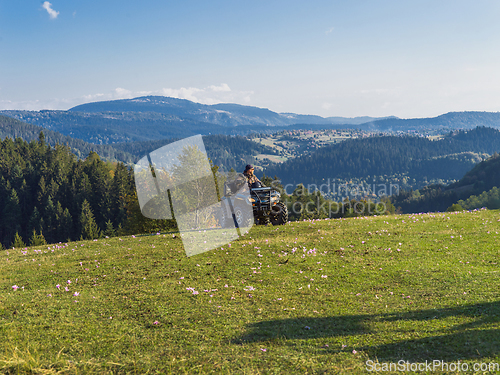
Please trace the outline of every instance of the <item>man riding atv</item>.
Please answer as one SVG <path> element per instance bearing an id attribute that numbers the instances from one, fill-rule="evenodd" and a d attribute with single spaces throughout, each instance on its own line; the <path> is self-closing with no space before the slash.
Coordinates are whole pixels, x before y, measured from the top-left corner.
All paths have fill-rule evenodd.
<path id="1" fill-rule="evenodd" d="M 265 187 L 259 179 L 253 173 L 255 168 L 251 165 L 247 165 L 244 172 L 231 181 L 225 182 L 225 196 L 223 200 L 224 205 L 231 196 L 236 222 L 239 227 L 243 227 L 250 226 L 253 221 L 257 224 L 268 224 L 269 222 L 275 225 L 282 225 L 286 223 L 288 219 L 288 213 L 286 205 L 280 201 L 280 193 L 271 187 Z M 237 192 L 244 183 L 245 178 L 249 188 L 250 196 L 246 198 L 241 197 Z M 228 219 L 224 214 L 221 220 L 223 228 L 228 223 Z M 253 215 L 246 214 L 253 212 Z M 249 212 L 248 208 L 252 209 Z"/>

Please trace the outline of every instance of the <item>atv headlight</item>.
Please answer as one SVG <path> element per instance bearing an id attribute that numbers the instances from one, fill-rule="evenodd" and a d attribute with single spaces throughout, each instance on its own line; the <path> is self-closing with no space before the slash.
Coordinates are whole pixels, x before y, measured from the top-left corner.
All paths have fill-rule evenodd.
<path id="1" fill-rule="evenodd" d="M 274 203 L 272 202 L 277 202 L 279 200 L 279 196 L 273 196 L 275 197 L 271 197 L 271 202 Z"/>
<path id="2" fill-rule="evenodd" d="M 248 198 L 249 202 L 254 203 L 255 201 L 255 199 L 250 197 Z"/>

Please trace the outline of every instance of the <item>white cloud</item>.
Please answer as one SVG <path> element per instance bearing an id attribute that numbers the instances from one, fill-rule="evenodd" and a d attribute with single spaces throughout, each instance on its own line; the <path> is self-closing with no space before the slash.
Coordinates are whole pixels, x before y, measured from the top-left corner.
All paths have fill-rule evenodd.
<path id="1" fill-rule="evenodd" d="M 227 84 L 224 83 L 219 86 L 212 86 L 214 85 L 207 87 L 210 89 L 214 91 L 215 92 L 230 92 L 231 90 Z"/>
<path id="2" fill-rule="evenodd" d="M 132 92 L 132 91 L 122 88 L 116 88 L 112 94 L 113 95 L 113 99 L 126 99 L 131 98 L 134 96 Z"/>
<path id="3" fill-rule="evenodd" d="M 101 100 L 104 96 L 104 94 L 102 93 L 96 93 L 98 94 L 84 95 L 83 97 L 85 100 L 90 102 L 91 101 Z"/>
<path id="4" fill-rule="evenodd" d="M 334 31 L 334 27 L 332 27 L 330 28 L 325 31 L 325 35 L 327 35 L 333 32 Z"/>
<path id="5" fill-rule="evenodd" d="M 163 96 L 167 96 L 181 99 L 185 99 L 190 100 L 196 102 L 200 102 L 200 101 L 196 95 L 203 89 L 193 88 L 192 87 L 186 88 L 183 87 L 179 89 L 165 88 L 163 88 L 157 92 L 159 94 Z"/>
<path id="6" fill-rule="evenodd" d="M 249 104 L 251 101 L 251 96 L 253 95 L 253 91 L 233 91 L 226 82 L 219 85 L 213 85 L 203 88 L 195 88 L 193 87 L 176 89 L 168 88 L 164 88 L 153 93 L 155 94 L 193 101 L 204 104 L 231 103 L 242 103 Z"/>
<path id="7" fill-rule="evenodd" d="M 86 102 L 104 101 L 109 100 L 129 99 L 142 94 L 139 93 L 135 93 L 130 90 L 119 87 L 106 94 L 101 93 L 85 95 L 81 98 L 74 99 L 74 101 L 82 102 L 82 98 Z M 149 94 L 144 94 L 147 95 Z"/>
<path id="8" fill-rule="evenodd" d="M 31 110 L 54 109 L 67 109 L 75 105 L 73 100 L 60 99 L 54 98 L 56 99 L 38 100 L 26 100 L 22 101 L 4 100 L 0 100 L 0 110 Z"/>
<path id="9" fill-rule="evenodd" d="M 45 1 L 42 6 L 48 13 L 51 19 L 56 19 L 59 14 L 59 12 L 52 9 L 52 5 L 49 1 Z"/>

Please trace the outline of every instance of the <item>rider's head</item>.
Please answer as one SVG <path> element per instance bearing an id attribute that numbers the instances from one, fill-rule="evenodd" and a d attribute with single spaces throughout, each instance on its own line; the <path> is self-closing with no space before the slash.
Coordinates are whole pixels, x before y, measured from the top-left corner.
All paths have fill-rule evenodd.
<path id="1" fill-rule="evenodd" d="M 253 175 L 254 169 L 255 168 L 251 165 L 250 164 L 246 165 L 244 173 L 249 175 Z"/>

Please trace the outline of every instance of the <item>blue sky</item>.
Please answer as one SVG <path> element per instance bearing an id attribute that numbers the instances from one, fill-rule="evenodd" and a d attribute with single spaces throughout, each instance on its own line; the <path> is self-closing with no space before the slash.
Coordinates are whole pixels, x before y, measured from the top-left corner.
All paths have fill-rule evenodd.
<path id="1" fill-rule="evenodd" d="M 312 1 L 197 1 L 57 0 L 45 1 L 19 0 L 0 0 L 0 109 L 66 109 L 85 102 L 151 95 L 175 96 L 203 103 L 231 102 L 268 108 L 274 111 L 347 117 L 366 116 L 430 117 L 451 111 L 500 111 L 500 1 Z"/>

